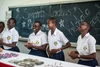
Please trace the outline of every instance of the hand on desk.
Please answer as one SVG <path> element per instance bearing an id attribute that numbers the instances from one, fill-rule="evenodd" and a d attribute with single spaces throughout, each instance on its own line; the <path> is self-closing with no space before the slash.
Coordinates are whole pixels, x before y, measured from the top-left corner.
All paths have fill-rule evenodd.
<path id="1" fill-rule="evenodd" d="M 74 59 L 78 58 L 78 54 L 74 51 L 72 51 L 68 53 L 69 56 L 73 59 Z"/>

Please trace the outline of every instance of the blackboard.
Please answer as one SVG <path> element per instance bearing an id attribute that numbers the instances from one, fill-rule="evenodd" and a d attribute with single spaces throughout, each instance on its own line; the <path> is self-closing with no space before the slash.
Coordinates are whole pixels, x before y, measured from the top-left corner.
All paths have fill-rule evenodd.
<path id="1" fill-rule="evenodd" d="M 33 6 L 17 7 L 12 7 L 8 9 L 12 11 L 12 16 L 14 19 L 15 17 L 17 21 L 16 28 L 18 31 L 20 36 L 24 37 L 28 37 L 31 32 L 32 34 L 32 25 L 34 21 L 38 21 L 42 22 L 42 30 L 47 33 L 48 32 L 47 23 L 47 19 L 51 17 L 53 17 L 57 18 L 58 22 L 57 28 L 60 29 L 71 42 L 76 42 L 79 35 L 79 33 L 77 29 L 80 24 L 82 21 L 86 21 L 90 23 L 91 24 L 93 28 L 91 32 L 90 31 L 91 35 L 92 35 L 96 38 L 97 42 L 97 44 L 99 44 L 100 46 L 100 1 L 92 1 L 90 2 L 71 3 L 65 3 L 57 4 L 43 5 Z"/>

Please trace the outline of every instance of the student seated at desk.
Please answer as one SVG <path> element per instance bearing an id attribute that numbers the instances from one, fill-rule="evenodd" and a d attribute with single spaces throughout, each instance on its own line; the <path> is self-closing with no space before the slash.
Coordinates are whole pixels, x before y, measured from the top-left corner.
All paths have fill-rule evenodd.
<path id="1" fill-rule="evenodd" d="M 29 52 L 29 54 L 34 55 L 45 57 L 47 57 L 46 51 L 47 41 L 47 35 L 43 32 L 40 30 L 42 26 L 41 22 L 37 21 L 35 21 L 33 25 L 33 30 L 34 32 L 29 35 L 28 41 L 25 45 L 25 47 L 29 48 L 30 49 L 32 50 Z"/>
<path id="2" fill-rule="evenodd" d="M 1 40 L 4 32 L 5 25 L 4 22 L 0 22 L 0 38 Z M 0 47 L 3 48 L 2 44 L 0 44 Z"/>
<path id="3" fill-rule="evenodd" d="M 91 25 L 90 24 L 86 22 L 82 22 L 78 28 L 78 29 L 81 34 L 82 35 L 79 35 L 77 43 L 77 47 L 76 50 L 78 51 L 73 51 L 68 53 L 71 58 L 74 59 L 79 58 L 78 64 L 86 65 L 94 67 L 99 65 L 98 64 L 98 63 L 96 59 L 96 45 L 95 47 L 96 42 L 95 38 L 91 35 L 89 34 L 91 33 L 89 33 L 91 29 Z"/>
<path id="4" fill-rule="evenodd" d="M 50 58 L 64 61 L 65 60 L 63 50 L 71 46 L 70 42 L 69 41 L 65 36 L 63 33 L 64 32 L 62 32 L 56 28 L 57 22 L 56 18 L 51 17 L 51 19 L 50 17 L 47 21 L 49 29 L 50 29 L 48 33 L 48 40 L 49 46 L 47 50 L 48 53 Z"/>
<path id="5" fill-rule="evenodd" d="M 7 23 L 8 29 L 4 31 L 4 33 L 2 37 L 2 40 L 0 40 L 0 44 L 2 44 L 4 49 L 7 50 L 9 50 L 19 52 L 19 49 L 16 45 L 18 41 L 19 37 L 19 35 L 17 31 L 14 26 L 15 26 L 16 22 L 17 21 L 13 18 L 10 18 Z"/>

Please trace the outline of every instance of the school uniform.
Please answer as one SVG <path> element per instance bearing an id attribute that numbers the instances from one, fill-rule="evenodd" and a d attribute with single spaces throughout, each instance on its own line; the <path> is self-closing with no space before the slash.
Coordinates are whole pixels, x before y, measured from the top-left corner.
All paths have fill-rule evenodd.
<path id="1" fill-rule="evenodd" d="M 49 30 L 48 34 L 48 38 L 49 48 L 50 52 L 52 49 L 58 49 L 62 47 L 64 44 L 65 46 L 68 41 L 69 43 L 69 41 L 65 36 L 63 33 L 64 32 L 62 32 L 56 28 L 54 32 L 55 33 L 51 35 L 51 30 Z M 59 51 L 50 58 L 60 60 L 64 61 L 65 60 L 63 51 Z"/>
<path id="2" fill-rule="evenodd" d="M 96 53 L 96 46 L 95 48 L 96 41 L 94 37 L 88 33 L 83 37 L 83 39 L 81 35 L 79 35 L 77 43 L 77 50 L 80 55 L 89 55 L 93 53 Z M 98 65 L 98 63 L 96 59 L 86 59 L 80 58 L 79 62 L 77 63 L 80 64 L 91 66 L 94 67 Z"/>
<path id="3" fill-rule="evenodd" d="M 47 44 L 47 36 L 44 32 L 43 33 L 40 29 L 36 35 L 33 31 L 33 33 L 29 35 L 28 42 L 33 43 L 34 46 L 41 46 L 45 44 Z M 32 48 L 30 52 L 29 53 L 29 54 L 34 55 L 45 57 L 47 57 L 46 51 L 40 50 L 33 48 Z"/>
<path id="4" fill-rule="evenodd" d="M 4 33 L 2 37 L 3 38 L 3 42 L 8 44 L 12 44 L 14 42 L 18 42 L 19 36 L 19 35 L 16 29 L 13 27 L 13 28 L 9 30 L 8 28 Z M 20 52 L 18 47 L 17 46 L 13 47 L 10 47 L 3 45 L 3 47 L 5 50 L 9 50 L 13 51 Z"/>
<path id="5" fill-rule="evenodd" d="M 3 30 L 0 34 L 0 39 L 1 39 L 4 33 L 4 32 Z M 2 44 L 0 44 L 0 47 L 3 48 Z"/>
<path id="6" fill-rule="evenodd" d="M 2 38 L 2 37 L 4 33 L 4 32 L 3 30 L 0 34 L 0 38 Z"/>

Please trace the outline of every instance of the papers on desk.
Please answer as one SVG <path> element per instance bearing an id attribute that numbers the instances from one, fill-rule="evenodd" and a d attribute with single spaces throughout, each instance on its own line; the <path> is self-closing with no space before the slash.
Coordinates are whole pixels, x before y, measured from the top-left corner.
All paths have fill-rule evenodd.
<path id="1" fill-rule="evenodd" d="M 0 59 L 4 59 L 9 58 L 16 57 L 20 54 L 12 53 L 1 53 L 0 55 Z"/>

